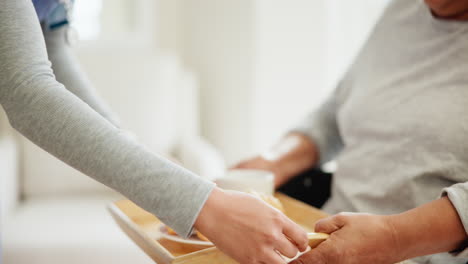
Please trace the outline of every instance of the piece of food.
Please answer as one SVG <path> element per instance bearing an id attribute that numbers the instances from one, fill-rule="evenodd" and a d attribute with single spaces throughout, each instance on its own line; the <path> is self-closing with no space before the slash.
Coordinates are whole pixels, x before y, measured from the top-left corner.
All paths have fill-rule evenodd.
<path id="1" fill-rule="evenodd" d="M 278 199 L 273 196 L 260 193 L 251 191 L 251 194 L 259 198 L 267 203 L 273 207 L 284 213 L 285 212 L 284 208 L 282 204 Z"/>
<path id="2" fill-rule="evenodd" d="M 209 239 L 203 235 L 203 234 L 198 231 L 196 231 L 196 234 L 199 239 L 203 241 L 209 241 Z"/>
<path id="3" fill-rule="evenodd" d="M 167 226 L 166 225 L 167 233 L 170 235 L 177 235 L 177 233 L 171 228 Z"/>
<path id="4" fill-rule="evenodd" d="M 194 235 L 198 238 L 203 241 L 209 241 L 209 239 L 203 235 L 203 234 L 196 230 L 195 230 L 193 234 L 192 233 L 192 237 Z M 178 235 L 173 229 L 167 226 L 166 225 L 167 233 L 170 235 Z"/>

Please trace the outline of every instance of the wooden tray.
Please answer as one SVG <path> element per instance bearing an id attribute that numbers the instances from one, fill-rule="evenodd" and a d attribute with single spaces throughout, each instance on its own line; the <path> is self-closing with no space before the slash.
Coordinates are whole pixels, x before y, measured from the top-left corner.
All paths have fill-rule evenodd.
<path id="1" fill-rule="evenodd" d="M 114 219 L 124 232 L 150 257 L 159 264 L 184 263 L 190 264 L 213 263 L 234 264 L 238 263 L 225 255 L 214 247 L 198 246 L 182 244 L 168 240 L 162 237 L 159 229 L 161 222 L 153 215 L 147 212 L 128 200 L 121 200 L 110 205 L 109 210 Z M 319 210 L 299 201 L 280 193 L 274 195 L 282 202 L 287 216 L 300 225 L 308 232 L 313 232 L 316 221 L 328 215 Z"/>

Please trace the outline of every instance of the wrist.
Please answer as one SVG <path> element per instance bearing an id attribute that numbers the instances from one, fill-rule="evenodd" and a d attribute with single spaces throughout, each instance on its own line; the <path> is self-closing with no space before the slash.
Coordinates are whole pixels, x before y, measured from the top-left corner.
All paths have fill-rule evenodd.
<path id="1" fill-rule="evenodd" d="M 265 161 L 269 163 L 269 171 L 270 171 L 274 174 L 275 180 L 274 179 L 275 184 L 275 188 L 276 188 L 282 185 L 287 182 L 299 173 L 291 173 L 291 169 L 288 169 L 289 164 L 286 162 L 280 160 L 278 161 Z"/>
<path id="2" fill-rule="evenodd" d="M 268 165 L 268 170 L 272 172 L 275 176 L 275 181 L 287 181 L 287 175 L 285 174 L 284 165 L 282 161 L 280 160 L 273 161 L 265 159 L 263 156 L 261 156 L 265 161 Z"/>
<path id="3" fill-rule="evenodd" d="M 244 168 L 249 168 L 263 170 L 273 173 L 275 179 L 275 183 L 288 181 L 285 179 L 285 175 L 283 171 L 282 165 L 283 165 L 281 160 L 270 160 L 267 158 L 262 154 L 253 159 L 254 163 L 253 161 L 254 166 L 241 167 Z M 276 183 L 275 186 L 277 186 Z"/>
<path id="4" fill-rule="evenodd" d="M 393 253 L 396 254 L 397 259 L 404 260 L 412 258 L 413 254 L 410 253 L 415 250 L 411 247 L 417 242 L 407 233 L 408 231 L 406 225 L 404 225 L 405 220 L 403 214 L 397 214 L 395 215 L 383 216 L 386 221 L 388 226 L 391 233 L 392 248 Z"/>
<path id="5" fill-rule="evenodd" d="M 317 148 L 313 141 L 303 134 L 294 132 L 285 136 L 281 141 L 266 152 L 262 153 L 260 157 L 267 163 L 271 171 L 275 173 L 276 177 L 276 183 L 280 185 L 299 174 L 315 166 L 318 160 L 318 153 Z"/>
<path id="6" fill-rule="evenodd" d="M 458 249 L 467 238 L 466 232 L 456 211 L 447 197 L 445 197 L 400 214 L 388 216 L 389 222 L 395 231 L 395 238 L 399 244 L 400 250 L 405 257 L 405 259 L 412 258 L 419 256 L 445 252 L 450 252 Z"/>
<path id="7" fill-rule="evenodd" d="M 220 204 L 224 203 L 222 202 L 226 193 L 216 186 L 211 193 L 207 200 L 203 206 L 194 224 L 194 228 L 202 232 L 208 227 L 212 225 L 211 222 L 216 218 L 215 213 L 219 212 Z"/>

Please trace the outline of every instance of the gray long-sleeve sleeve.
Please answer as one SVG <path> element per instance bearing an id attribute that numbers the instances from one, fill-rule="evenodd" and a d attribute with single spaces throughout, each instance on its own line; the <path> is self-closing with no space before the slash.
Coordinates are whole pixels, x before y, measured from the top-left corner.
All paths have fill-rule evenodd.
<path id="1" fill-rule="evenodd" d="M 468 235 L 468 202 L 467 204 L 468 198 L 468 182 L 461 183 L 455 184 L 443 190 L 442 196 L 447 196 L 456 210 L 458 214 L 466 232 Z M 459 252 L 455 252 L 455 256 L 462 258 L 468 258 L 468 248 L 465 244 L 465 248 L 460 249 Z"/>
<path id="2" fill-rule="evenodd" d="M 63 26 L 57 29 L 51 30 L 44 29 L 44 37 L 48 54 L 48 58 L 52 64 L 52 69 L 54 73 L 56 80 L 64 85 L 65 88 L 81 99 L 97 112 L 117 127 L 120 127 L 120 122 L 117 116 L 99 96 L 93 85 L 85 73 L 81 68 L 78 61 L 72 52 L 71 47 L 66 42 L 65 36 L 68 26 Z"/>
<path id="3" fill-rule="evenodd" d="M 75 168 L 125 195 L 150 212 L 156 215 L 182 236 L 188 235 L 197 216 L 215 185 L 174 164 L 152 153 L 147 149 L 120 133 L 118 129 L 69 91 L 55 79 L 46 52 L 46 48 L 39 23 L 30 0 L 1 0 L 0 5 L 0 102 L 6 112 L 13 127 L 36 144 Z"/>

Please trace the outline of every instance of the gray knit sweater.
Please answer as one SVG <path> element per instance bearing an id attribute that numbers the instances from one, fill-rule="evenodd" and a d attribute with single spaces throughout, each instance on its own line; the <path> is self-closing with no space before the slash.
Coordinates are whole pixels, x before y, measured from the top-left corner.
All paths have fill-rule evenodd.
<path id="1" fill-rule="evenodd" d="M 388 7 L 353 64 L 332 95 L 319 110 L 311 114 L 293 130 L 306 134 L 318 144 L 322 162 L 336 158 L 338 165 L 332 185 L 332 197 L 325 206 L 325 210 L 331 213 L 346 211 L 391 214 L 408 210 L 438 198 L 442 193 L 447 194 L 456 209 L 468 233 L 468 22 L 443 21 L 435 18 L 422 0 L 394 0 Z M 418 259 L 418 263 L 466 263 L 468 258 L 466 250 L 456 258 L 446 253 Z"/>
<path id="2" fill-rule="evenodd" d="M 75 168 L 118 191 L 161 219 L 183 236 L 188 235 L 199 212 L 213 188 L 214 184 L 204 180 L 190 172 L 154 154 L 125 135 L 121 131 L 82 100 L 56 80 L 49 61 L 41 28 L 31 0 L 0 0 L 0 103 L 6 112 L 12 126 L 39 146 Z"/>

